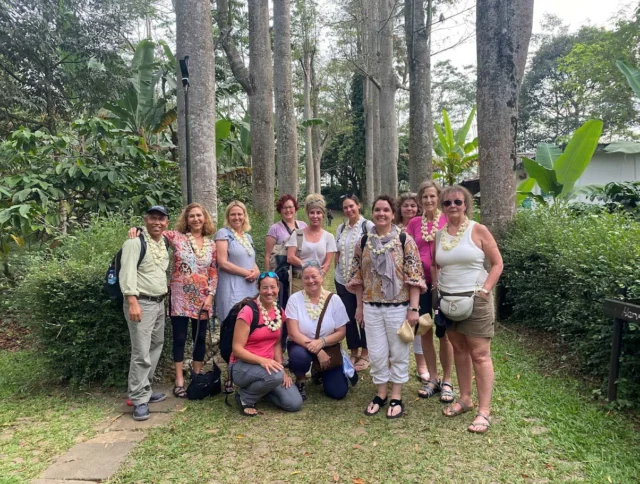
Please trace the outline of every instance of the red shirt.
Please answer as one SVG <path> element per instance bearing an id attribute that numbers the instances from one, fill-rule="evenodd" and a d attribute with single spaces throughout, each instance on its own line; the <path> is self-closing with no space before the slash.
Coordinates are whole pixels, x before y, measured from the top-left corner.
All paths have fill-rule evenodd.
<path id="1" fill-rule="evenodd" d="M 246 350 L 260 357 L 274 359 L 274 351 L 275 345 L 280 343 L 281 335 L 281 328 L 275 331 L 271 331 L 268 327 L 264 326 L 258 328 L 250 334 L 245 345 Z M 240 321 L 250 326 L 253 315 L 251 308 L 247 305 L 241 309 L 238 314 L 236 324 L 241 324 Z M 264 319 L 260 311 L 258 311 L 259 319 L 258 325 L 264 324 Z M 268 313 L 269 318 L 275 318 L 275 312 L 273 308 Z M 232 354 L 230 359 L 230 363 L 237 361 L 237 358 Z M 285 317 L 284 312 L 281 309 L 281 316 L 284 325 Z"/>

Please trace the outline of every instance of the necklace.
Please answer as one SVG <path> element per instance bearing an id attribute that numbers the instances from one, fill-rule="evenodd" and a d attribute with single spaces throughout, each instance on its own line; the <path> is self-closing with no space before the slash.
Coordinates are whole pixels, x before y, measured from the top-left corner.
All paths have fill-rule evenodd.
<path id="1" fill-rule="evenodd" d="M 246 249 L 247 253 L 250 257 L 254 255 L 254 251 L 250 241 L 249 240 L 246 233 L 242 233 L 242 235 L 241 235 L 233 229 L 230 229 L 232 233 L 238 242 Z"/>
<path id="2" fill-rule="evenodd" d="M 305 302 L 305 306 L 308 314 L 312 321 L 317 321 L 319 317 L 323 310 L 326 300 L 324 290 L 321 290 L 321 292 L 317 306 L 313 307 L 309 296 L 306 290 L 302 290 Z"/>
<path id="3" fill-rule="evenodd" d="M 163 238 L 158 241 L 153 240 L 148 231 L 146 227 L 143 227 L 142 232 L 148 248 L 153 260 L 155 264 L 161 266 L 169 257 L 166 245 L 165 244 Z"/>
<path id="4" fill-rule="evenodd" d="M 186 235 L 189 241 L 193 251 L 197 258 L 202 259 L 206 259 L 209 254 L 211 247 L 211 245 L 205 237 L 203 241 L 202 247 L 198 248 L 197 243 L 195 238 L 191 232 L 188 231 Z"/>
<path id="5" fill-rule="evenodd" d="M 446 223 L 442 230 L 445 237 L 443 237 L 441 241 L 443 250 L 447 251 L 451 250 L 458 245 L 464 233 L 469 225 L 469 219 L 465 216 L 463 223 L 459 227 L 455 236 L 448 236 L 453 238 L 449 241 L 448 241 L 446 236 L 448 235 L 449 222 Z"/>
<path id="6" fill-rule="evenodd" d="M 422 237 L 425 242 L 430 242 L 435 240 L 435 236 L 438 229 L 438 224 L 441 214 L 440 210 L 436 209 L 436 213 L 435 213 L 433 222 L 432 227 L 430 231 L 428 229 L 428 221 L 425 213 L 422 217 L 421 231 Z"/>
<path id="7" fill-rule="evenodd" d="M 357 221 L 353 228 L 347 223 L 344 229 L 341 234 L 340 240 L 341 250 L 340 249 L 341 257 L 342 273 L 345 281 L 349 280 L 348 279 L 348 275 L 350 270 L 350 266 L 347 261 L 352 260 L 354 255 L 355 245 L 358 239 L 356 232 L 358 225 Z M 347 248 L 347 237 L 345 233 L 348 230 L 352 230 L 354 231 L 352 235 L 351 240 Z"/>
<path id="8" fill-rule="evenodd" d="M 273 332 L 274 332 L 281 328 L 282 324 L 282 317 L 281 312 L 278 307 L 277 303 L 274 303 L 274 307 L 275 317 L 273 320 L 268 317 L 268 312 L 261 302 L 259 297 L 257 301 L 260 311 L 263 317 L 264 325 Z"/>
<path id="9" fill-rule="evenodd" d="M 379 249 L 375 249 L 372 245 L 371 240 L 373 238 L 380 240 L 384 238 L 375 233 L 368 234 L 367 245 L 371 252 L 377 255 L 383 254 L 387 251 L 392 248 L 395 243 L 399 238 L 399 235 L 397 234 L 386 244 Z"/>

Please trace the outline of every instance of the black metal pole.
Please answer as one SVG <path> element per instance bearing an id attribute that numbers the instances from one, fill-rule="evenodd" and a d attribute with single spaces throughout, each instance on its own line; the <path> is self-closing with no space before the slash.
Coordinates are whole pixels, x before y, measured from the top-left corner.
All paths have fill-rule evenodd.
<path id="1" fill-rule="evenodd" d="M 622 346 L 623 320 L 616 318 L 614 321 L 614 329 L 610 364 L 610 368 L 608 386 L 608 400 L 611 402 L 617 399 L 617 388 L 620 366 L 620 359 Z"/>
<path id="2" fill-rule="evenodd" d="M 187 204 L 191 204 L 193 200 L 192 195 L 192 184 L 190 154 L 190 129 L 189 106 L 189 77 L 188 64 L 189 56 L 185 56 L 184 59 L 180 60 L 180 67 L 182 75 L 182 82 L 184 91 L 185 113 L 185 153 L 187 193 Z"/>

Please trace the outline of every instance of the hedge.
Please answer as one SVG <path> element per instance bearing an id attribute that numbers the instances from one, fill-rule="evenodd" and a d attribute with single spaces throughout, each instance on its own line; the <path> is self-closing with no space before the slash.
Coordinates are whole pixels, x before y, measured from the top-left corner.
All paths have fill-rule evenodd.
<path id="1" fill-rule="evenodd" d="M 506 289 L 506 303 L 511 314 L 507 321 L 555 333 L 578 358 L 582 369 L 605 382 L 608 375 L 613 320 L 602 315 L 604 298 L 620 298 L 636 304 L 640 303 L 640 224 L 626 213 L 579 213 L 567 208 L 557 206 L 520 212 L 500 246 L 505 264 L 502 282 Z M 636 325 L 630 325 L 624 334 L 620 394 L 634 400 L 640 398 L 640 332 Z"/>

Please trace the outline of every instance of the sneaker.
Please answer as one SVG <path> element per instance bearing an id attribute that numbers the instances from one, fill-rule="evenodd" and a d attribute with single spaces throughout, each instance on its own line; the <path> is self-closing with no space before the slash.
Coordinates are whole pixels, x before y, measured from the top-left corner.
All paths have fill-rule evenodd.
<path id="1" fill-rule="evenodd" d="M 133 417 L 134 420 L 139 421 L 147 420 L 149 418 L 150 414 L 149 410 L 148 405 L 147 403 L 143 403 L 138 405 L 134 406 Z"/>
<path id="2" fill-rule="evenodd" d="M 296 386 L 301 396 L 303 401 L 306 401 L 307 399 L 307 395 L 305 389 L 306 384 L 303 382 L 301 383 L 296 383 Z"/>
<path id="3" fill-rule="evenodd" d="M 152 393 L 151 397 L 150 395 L 149 403 L 156 403 L 164 401 L 167 397 L 165 393 Z"/>

